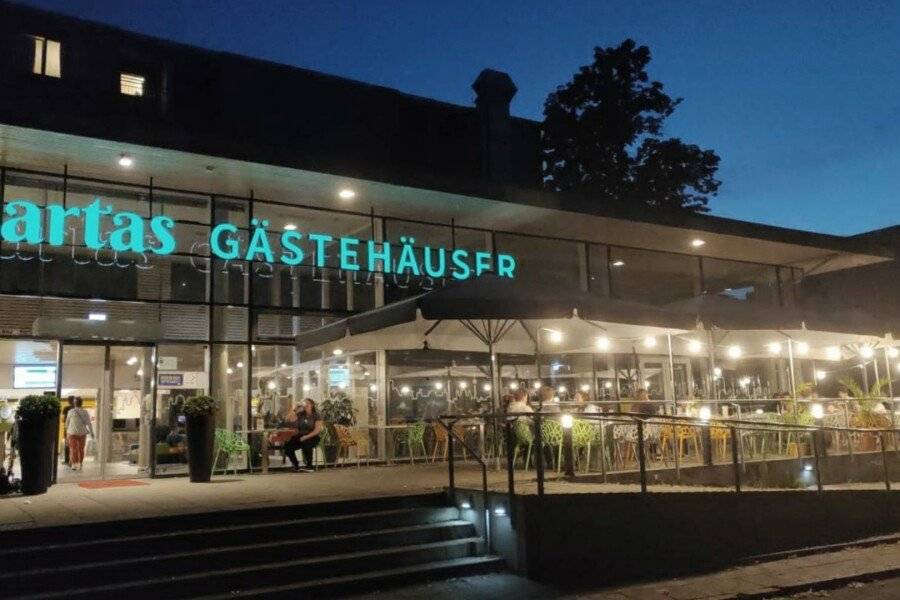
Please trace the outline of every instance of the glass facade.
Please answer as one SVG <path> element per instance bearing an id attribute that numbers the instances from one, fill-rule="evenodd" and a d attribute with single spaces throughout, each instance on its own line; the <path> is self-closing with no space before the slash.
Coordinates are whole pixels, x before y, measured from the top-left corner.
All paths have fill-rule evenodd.
<path id="1" fill-rule="evenodd" d="M 497 356 L 499 390 L 493 390 L 488 353 L 378 349 L 336 355 L 298 351 L 293 337 L 346 316 L 442 286 L 445 281 L 424 276 L 398 277 L 376 262 L 370 271 L 364 245 L 360 247 L 359 271 L 342 270 L 335 241 L 319 247 L 304 241 L 303 250 L 323 266 L 297 266 L 213 257 L 209 234 L 215 226 L 227 222 L 238 228 L 231 238 L 248 243 L 255 219 L 268 221 L 269 242 L 276 255 L 280 250 L 280 232 L 298 227 L 377 243 L 409 237 L 420 260 L 425 245 L 513 254 L 518 260 L 517 278 L 538 286 L 587 290 L 598 295 L 662 306 L 708 292 L 769 306 L 792 302 L 792 288 L 803 276 L 798 269 L 528 235 L 294 205 L 257 198 L 236 198 L 4 169 L 1 182 L 3 203 L 24 199 L 39 205 L 85 206 L 99 197 L 144 219 L 167 216 L 177 223 L 176 247 L 170 255 L 89 249 L 79 217 L 67 221 L 63 245 L 4 243 L 0 249 L 0 334 L 10 377 L 17 367 L 32 365 L 61 368 L 39 391 L 77 390 L 99 408 L 116 410 L 114 399 L 129 396 L 130 415 L 98 422 L 109 432 L 102 448 L 90 449 L 109 474 L 168 474 L 186 471 L 177 404 L 190 395 L 209 394 L 221 401 L 218 426 L 243 436 L 251 443 L 251 468 L 281 465 L 279 428 L 289 428 L 289 411 L 304 398 L 311 398 L 330 416 L 363 432 L 353 452 L 368 459 L 385 459 L 392 449 L 391 427 L 444 414 L 488 411 L 499 395 L 521 387 L 550 386 L 561 403 L 572 400 L 577 391 L 619 408 L 642 387 L 657 401 L 764 396 L 788 389 L 783 360 L 767 357 L 731 364 L 721 348 L 694 356 L 682 347 L 687 341 L 677 338 L 671 362 L 664 348 L 535 356 L 532 349 Z M 27 391 L 10 383 L 2 392 L 13 402 Z M 100 221 L 101 238 L 118 226 L 107 214 Z M 93 365 L 95 380 L 80 381 L 80 371 Z M 816 372 L 798 360 L 798 374 Z M 317 459 L 334 460 L 324 449 Z M 234 460 L 246 468 L 246 457 Z"/>

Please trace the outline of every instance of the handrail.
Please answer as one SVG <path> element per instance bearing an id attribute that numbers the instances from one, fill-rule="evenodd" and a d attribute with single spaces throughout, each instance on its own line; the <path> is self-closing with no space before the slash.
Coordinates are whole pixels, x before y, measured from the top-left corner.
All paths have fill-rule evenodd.
<path id="1" fill-rule="evenodd" d="M 647 492 L 647 479 L 643 430 L 645 424 L 653 424 L 674 426 L 678 424 L 702 428 L 708 432 L 717 428 L 728 429 L 731 434 L 731 450 L 736 492 L 741 493 L 741 447 L 738 440 L 738 432 L 749 431 L 772 433 L 791 432 L 810 434 L 816 474 L 816 487 L 820 493 L 823 489 L 820 467 L 820 455 L 824 448 L 821 435 L 825 432 L 864 433 L 877 435 L 880 440 L 886 490 L 892 490 L 886 457 L 886 435 L 895 439 L 900 430 L 896 427 L 870 428 L 796 424 L 712 417 L 708 419 L 681 415 L 650 415 L 642 413 L 619 412 L 615 413 L 538 412 L 482 413 L 459 415 L 441 415 L 441 422 L 446 429 L 443 419 L 452 420 L 451 425 L 463 419 L 478 418 L 485 421 L 503 419 L 509 439 L 510 424 L 519 418 L 532 419 L 535 430 L 535 446 L 538 496 L 542 498 L 544 491 L 543 457 L 541 451 L 541 422 L 545 419 L 557 420 L 567 415 L 586 421 L 596 421 L 601 424 L 614 423 L 633 425 L 637 426 L 638 462 L 642 492 Z M 507 456 L 509 497 L 512 505 L 515 494 L 512 455 Z M 486 464 L 464 441 L 459 440 L 479 461 L 482 467 L 485 496 L 487 487 Z M 450 488 L 454 490 L 452 455 L 451 451 L 450 474 Z M 852 447 L 848 438 L 848 451 L 852 456 Z M 507 440 L 507 448 L 510 455 L 510 439 Z"/>
<path id="2" fill-rule="evenodd" d="M 462 419 L 454 417 L 448 426 L 444 421 L 445 417 L 441 416 L 437 420 L 446 431 L 448 436 L 448 470 L 449 488 L 451 496 L 455 496 L 454 457 L 453 439 L 456 439 L 478 462 L 481 467 L 482 471 L 483 512 L 482 516 L 485 542 L 488 552 L 492 551 L 492 543 L 491 522 L 488 492 L 487 466 L 480 454 L 471 448 L 464 439 L 454 431 L 454 425 Z"/>

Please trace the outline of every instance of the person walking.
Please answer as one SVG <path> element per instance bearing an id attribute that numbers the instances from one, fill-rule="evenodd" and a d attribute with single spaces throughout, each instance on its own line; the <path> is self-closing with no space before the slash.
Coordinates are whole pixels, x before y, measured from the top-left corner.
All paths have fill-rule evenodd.
<path id="1" fill-rule="evenodd" d="M 69 467 L 71 467 L 70 458 L 70 451 L 67 438 L 66 437 L 66 421 L 68 414 L 75 406 L 75 396 L 69 395 L 66 400 L 66 405 L 63 409 L 62 413 L 63 433 L 64 459 L 64 464 Z"/>
<path id="2" fill-rule="evenodd" d="M 87 410 L 83 408 L 83 399 L 80 397 L 76 397 L 74 402 L 75 406 L 70 410 L 66 416 L 66 430 L 67 444 L 69 448 L 69 453 L 70 467 L 74 470 L 82 470 L 82 465 L 84 458 L 84 453 L 86 438 L 88 434 L 94 437 L 90 416 Z"/>

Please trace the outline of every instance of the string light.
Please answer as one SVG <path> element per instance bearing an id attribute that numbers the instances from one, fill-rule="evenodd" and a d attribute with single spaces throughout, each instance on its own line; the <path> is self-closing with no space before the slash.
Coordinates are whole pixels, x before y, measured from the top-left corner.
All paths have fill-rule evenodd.
<path id="1" fill-rule="evenodd" d="M 566 386 L 562 385 L 560 385 L 557 390 L 559 394 L 563 394 L 566 393 L 567 389 Z"/>
<path id="2" fill-rule="evenodd" d="M 400 389 L 400 393 L 403 395 L 408 395 L 411 391 L 409 386 L 405 385 L 403 385 Z"/>

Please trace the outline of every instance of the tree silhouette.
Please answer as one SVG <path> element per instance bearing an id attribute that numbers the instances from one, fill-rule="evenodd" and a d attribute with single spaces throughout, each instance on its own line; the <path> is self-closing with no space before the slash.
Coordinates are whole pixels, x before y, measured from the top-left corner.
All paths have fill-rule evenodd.
<path id="1" fill-rule="evenodd" d="M 594 195 L 598 201 L 619 206 L 639 206 L 673 210 L 706 212 L 709 198 L 716 195 L 720 182 L 715 177 L 719 161 L 715 152 L 682 142 L 679 138 L 662 138 L 664 120 L 672 114 L 683 99 L 673 99 L 664 92 L 662 83 L 650 80 L 645 69 L 651 58 L 649 48 L 627 39 L 617 47 L 595 48 L 593 63 L 581 68 L 571 81 L 548 96 L 544 108 L 543 140 L 544 184 L 555 191 L 581 191 Z"/>

